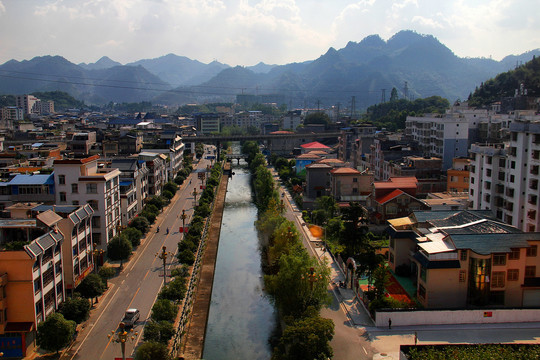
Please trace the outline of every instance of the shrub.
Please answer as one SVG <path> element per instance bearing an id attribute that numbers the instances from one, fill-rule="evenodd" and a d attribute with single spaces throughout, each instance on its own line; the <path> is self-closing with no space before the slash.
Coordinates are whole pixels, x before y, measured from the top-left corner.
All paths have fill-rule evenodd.
<path id="1" fill-rule="evenodd" d="M 66 320 L 72 320 L 76 322 L 76 323 L 80 323 L 88 319 L 91 307 L 90 302 L 86 299 L 81 297 L 67 298 L 60 306 L 60 312 Z"/>
<path id="2" fill-rule="evenodd" d="M 171 200 L 174 196 L 174 195 L 171 191 L 165 190 L 164 190 L 162 194 L 166 199 Z"/>
<path id="3" fill-rule="evenodd" d="M 178 243 L 178 252 L 181 252 L 187 249 L 193 252 L 195 252 L 197 248 L 197 244 L 196 246 L 192 241 L 188 239 L 184 239 L 184 240 Z"/>
<path id="4" fill-rule="evenodd" d="M 146 233 L 150 225 L 150 224 L 147 218 L 138 216 L 136 218 L 132 220 L 129 226 L 138 230 L 143 234 Z"/>
<path id="5" fill-rule="evenodd" d="M 187 249 L 186 249 L 181 252 L 177 256 L 180 262 L 184 264 L 193 265 L 193 264 L 195 260 L 195 256 L 194 254 L 191 250 Z"/>
<path id="6" fill-rule="evenodd" d="M 208 204 L 204 202 L 201 202 L 196 208 L 194 213 L 196 216 L 200 216 L 204 218 L 206 218 L 209 214 L 210 216 L 210 208 Z"/>
<path id="7" fill-rule="evenodd" d="M 122 234 L 126 236 L 131 243 L 133 247 L 139 246 L 140 245 L 140 241 L 142 237 L 142 232 L 139 230 L 133 227 L 129 227 L 122 231 Z"/>
<path id="8" fill-rule="evenodd" d="M 154 321 L 169 321 L 173 322 L 175 320 L 177 313 L 177 307 L 172 301 L 165 299 L 158 299 L 152 308 L 152 314 L 151 316 Z"/>
<path id="9" fill-rule="evenodd" d="M 170 339 L 174 336 L 175 332 L 174 327 L 172 323 L 168 321 L 161 321 L 159 322 L 151 321 L 144 327 L 144 335 L 143 337 L 144 341 L 153 341 L 164 344 L 167 344 Z"/>
<path id="10" fill-rule="evenodd" d="M 144 217 L 148 220 L 149 224 L 153 224 L 155 222 L 157 215 L 153 213 L 145 210 L 141 212 L 140 217 Z"/>

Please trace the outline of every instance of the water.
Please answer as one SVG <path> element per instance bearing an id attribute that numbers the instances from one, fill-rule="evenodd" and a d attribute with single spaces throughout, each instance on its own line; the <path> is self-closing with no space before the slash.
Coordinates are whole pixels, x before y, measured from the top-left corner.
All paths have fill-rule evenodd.
<path id="1" fill-rule="evenodd" d="M 210 308 L 203 355 L 204 360 L 251 359 L 268 360 L 271 356 L 271 350 L 268 341 L 274 328 L 276 315 L 273 307 L 263 290 L 263 275 L 261 267 L 258 235 L 254 225 L 257 215 L 257 210 L 251 199 L 250 176 L 248 170 L 236 167 L 234 170 L 235 174 L 229 181 L 225 204 Z"/>

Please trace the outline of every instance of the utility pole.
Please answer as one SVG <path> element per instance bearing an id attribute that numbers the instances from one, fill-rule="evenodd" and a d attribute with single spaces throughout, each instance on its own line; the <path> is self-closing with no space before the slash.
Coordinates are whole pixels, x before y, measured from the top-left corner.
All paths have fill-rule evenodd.
<path id="1" fill-rule="evenodd" d="M 404 98 L 407 100 L 409 100 L 408 89 L 409 91 L 408 87 L 408 83 L 409 82 L 405 81 L 404 86 Z"/>
<path id="2" fill-rule="evenodd" d="M 320 110 L 320 101 L 318 98 L 317 103 L 317 112 L 321 111 Z"/>

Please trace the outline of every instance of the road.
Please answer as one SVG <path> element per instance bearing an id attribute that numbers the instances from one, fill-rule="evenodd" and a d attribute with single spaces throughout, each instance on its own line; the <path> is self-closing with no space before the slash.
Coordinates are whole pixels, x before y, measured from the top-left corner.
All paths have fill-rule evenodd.
<path id="1" fill-rule="evenodd" d="M 163 260 L 156 256 L 165 245 L 167 252 L 172 252 L 167 261 L 168 268 L 178 266 L 176 255 L 178 241 L 183 237 L 178 228 L 182 225 L 181 215 L 183 208 L 188 216 L 185 222 L 187 226 L 191 218 L 193 211 L 194 198 L 192 194 L 195 187 L 200 194 L 200 187 L 201 182 L 192 173 L 180 188 L 169 206 L 165 208 L 143 242 L 124 266 L 124 270 L 115 278 L 109 280 L 109 289 L 92 311 L 90 318 L 80 332 L 76 341 L 61 359 L 105 359 L 110 360 L 121 356 L 121 346 L 107 337 L 112 331 L 116 331 L 126 309 L 131 308 L 136 308 L 140 310 L 141 316 L 134 329 L 134 340 L 126 343 L 126 356 L 132 356 L 135 347 L 142 339 L 142 332 L 144 325 L 149 318 L 152 306 L 163 283 Z M 203 159 L 197 164 L 197 168 L 205 168 L 211 161 Z M 156 232 L 156 226 L 160 226 L 160 232 Z M 167 228 L 171 229 L 169 234 L 165 233 Z"/>
<path id="2" fill-rule="evenodd" d="M 340 300 L 341 295 L 339 291 L 333 284 L 329 284 L 328 291 L 332 299 L 332 305 L 321 310 L 321 316 L 333 320 L 335 327 L 335 334 L 331 342 L 335 359 L 346 360 L 373 359 L 373 352 L 370 341 L 364 328 L 355 325 Z M 292 202 L 289 196 L 281 196 L 284 201 L 285 209 L 284 217 L 295 223 L 304 245 L 310 255 L 315 257 L 319 256 L 304 234 L 305 227 L 301 226 L 303 221 L 299 219 L 300 212 Z M 270 169 L 273 173 L 275 180 L 279 187 L 280 182 L 274 170 Z M 369 314 L 364 314 L 364 318 L 369 318 Z M 281 193 L 284 194 L 284 189 L 280 188 Z M 371 325 L 367 321 L 365 325 Z"/>

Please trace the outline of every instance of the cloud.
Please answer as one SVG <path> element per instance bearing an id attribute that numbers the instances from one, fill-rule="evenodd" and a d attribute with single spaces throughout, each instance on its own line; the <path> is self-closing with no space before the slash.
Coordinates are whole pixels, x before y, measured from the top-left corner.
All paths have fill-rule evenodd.
<path id="1" fill-rule="evenodd" d="M 436 29 L 436 28 L 441 29 L 445 27 L 442 24 L 435 20 L 431 18 L 427 18 L 419 15 L 413 17 L 411 21 L 412 23 L 416 23 L 422 26 L 422 27 Z"/>

